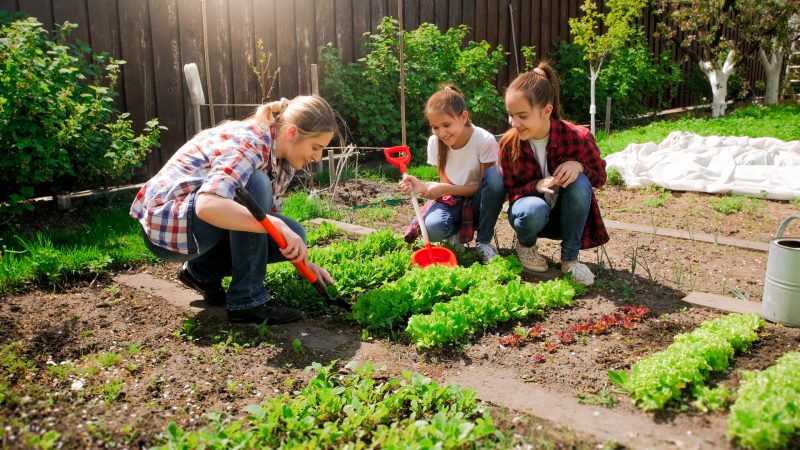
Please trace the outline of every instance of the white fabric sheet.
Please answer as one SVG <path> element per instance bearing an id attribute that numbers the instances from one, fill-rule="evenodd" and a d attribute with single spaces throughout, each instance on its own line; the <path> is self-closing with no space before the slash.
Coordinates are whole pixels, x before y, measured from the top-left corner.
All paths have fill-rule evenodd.
<path id="1" fill-rule="evenodd" d="M 772 138 L 726 137 L 715 136 L 705 137 L 688 132 L 677 131 L 672 133 L 658 145 L 652 142 L 628 145 L 623 151 L 605 157 L 608 168 L 614 167 L 621 173 L 629 187 L 645 187 L 656 184 L 672 190 L 714 193 L 731 193 L 785 200 L 800 198 L 800 141 L 784 141 Z"/>

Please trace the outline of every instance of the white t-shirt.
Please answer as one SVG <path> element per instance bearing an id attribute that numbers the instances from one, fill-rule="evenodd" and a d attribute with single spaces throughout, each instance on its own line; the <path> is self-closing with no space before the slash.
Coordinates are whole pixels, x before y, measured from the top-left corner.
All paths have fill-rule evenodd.
<path id="1" fill-rule="evenodd" d="M 528 141 L 532 148 L 535 156 L 539 164 L 542 169 L 543 175 L 546 178 L 551 175 L 550 169 L 547 164 L 546 153 L 546 149 L 549 139 L 549 134 L 547 137 L 538 140 L 534 139 L 530 139 Z M 557 202 L 559 191 L 558 186 L 550 188 L 556 192 L 553 194 L 545 193 L 544 198 L 549 207 L 553 208 Z"/>
<path id="2" fill-rule="evenodd" d="M 498 144 L 494 136 L 486 130 L 473 125 L 473 133 L 466 145 L 459 149 L 449 148 L 445 170 L 444 171 L 451 183 L 455 185 L 463 185 L 480 183 L 480 163 L 495 163 L 498 158 Z M 438 168 L 438 152 L 439 144 L 437 136 L 433 135 L 429 137 L 427 148 L 428 158 L 428 164 Z"/>

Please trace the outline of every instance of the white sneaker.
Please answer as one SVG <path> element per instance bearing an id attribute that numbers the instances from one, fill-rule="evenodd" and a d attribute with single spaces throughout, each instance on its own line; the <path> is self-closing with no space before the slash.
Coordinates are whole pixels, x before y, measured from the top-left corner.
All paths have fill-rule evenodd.
<path id="1" fill-rule="evenodd" d="M 489 243 L 476 242 L 476 250 L 478 251 L 480 260 L 484 264 L 488 263 L 498 256 L 498 253 L 495 247 Z"/>
<path id="2" fill-rule="evenodd" d="M 547 261 L 538 253 L 538 249 L 536 245 L 529 247 L 522 245 L 518 240 L 516 243 L 516 251 L 521 263 L 525 269 L 536 272 L 546 272 L 549 267 Z"/>
<path id="3" fill-rule="evenodd" d="M 563 274 L 570 273 L 573 281 L 588 286 L 592 285 L 594 281 L 594 275 L 586 265 L 575 260 L 573 261 L 562 261 L 561 268 Z"/>
<path id="4" fill-rule="evenodd" d="M 462 252 L 463 252 L 465 248 L 463 243 L 461 243 L 458 233 L 455 233 L 447 238 L 445 242 L 447 243 L 456 250 Z"/>

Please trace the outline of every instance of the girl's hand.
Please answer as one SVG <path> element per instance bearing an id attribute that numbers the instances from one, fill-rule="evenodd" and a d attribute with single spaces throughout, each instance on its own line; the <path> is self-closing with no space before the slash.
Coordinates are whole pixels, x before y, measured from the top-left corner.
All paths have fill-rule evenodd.
<path id="1" fill-rule="evenodd" d="M 327 285 L 335 284 L 335 280 L 331 276 L 326 269 L 322 268 L 322 267 L 310 262 L 307 260 L 305 260 L 305 263 L 310 270 L 320 279 Z"/>
<path id="2" fill-rule="evenodd" d="M 560 185 L 554 177 L 550 177 L 544 178 L 540 180 L 536 183 L 534 187 L 537 192 L 542 193 L 554 194 L 555 193 L 552 189 L 552 187 Z"/>
<path id="3" fill-rule="evenodd" d="M 557 167 L 552 176 L 557 182 L 557 184 L 565 188 L 575 181 L 580 173 L 584 172 L 584 166 L 580 162 L 574 161 L 566 161 Z"/>
<path id="4" fill-rule="evenodd" d="M 401 189 L 405 194 L 409 194 L 412 192 L 419 196 L 425 196 L 424 194 L 428 188 L 425 183 L 424 183 L 412 175 L 408 175 L 402 179 L 398 184 Z"/>
<path id="5" fill-rule="evenodd" d="M 297 263 L 306 259 L 308 253 L 307 248 L 301 237 L 284 224 L 281 230 L 281 232 L 287 244 L 285 248 L 279 250 L 291 263 Z"/>

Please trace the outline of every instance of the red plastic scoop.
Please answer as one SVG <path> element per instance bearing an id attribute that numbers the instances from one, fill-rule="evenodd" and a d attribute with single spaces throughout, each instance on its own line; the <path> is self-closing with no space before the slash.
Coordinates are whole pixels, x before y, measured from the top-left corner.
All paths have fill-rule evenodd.
<path id="1" fill-rule="evenodd" d="M 412 258 L 412 264 L 416 265 L 423 268 L 433 265 L 440 265 L 451 267 L 457 265 L 456 255 L 449 249 L 442 247 L 434 247 L 430 243 L 426 227 L 421 214 L 416 194 L 412 192 L 411 194 L 412 204 L 419 224 L 425 247 L 413 253 Z M 387 160 L 390 164 L 400 169 L 404 179 L 407 177 L 406 165 L 409 163 L 411 156 L 409 147 L 404 145 L 384 149 L 384 153 Z"/>

